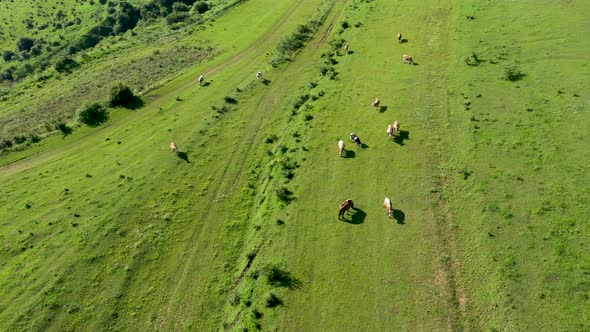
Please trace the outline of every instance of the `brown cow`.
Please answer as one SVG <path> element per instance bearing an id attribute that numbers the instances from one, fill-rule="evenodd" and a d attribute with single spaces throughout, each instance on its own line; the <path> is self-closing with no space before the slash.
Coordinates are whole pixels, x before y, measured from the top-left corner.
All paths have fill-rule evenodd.
<path id="1" fill-rule="evenodd" d="M 408 64 L 414 65 L 414 62 L 412 56 L 404 54 L 403 57 L 403 62 L 404 64 L 406 63 L 410 63 Z"/>
<path id="2" fill-rule="evenodd" d="M 345 201 L 340 205 L 339 210 L 338 219 L 341 220 L 343 219 L 345 213 L 350 211 L 349 210 L 352 208 L 354 208 L 354 205 L 352 200 L 350 199 L 348 199 Z"/>

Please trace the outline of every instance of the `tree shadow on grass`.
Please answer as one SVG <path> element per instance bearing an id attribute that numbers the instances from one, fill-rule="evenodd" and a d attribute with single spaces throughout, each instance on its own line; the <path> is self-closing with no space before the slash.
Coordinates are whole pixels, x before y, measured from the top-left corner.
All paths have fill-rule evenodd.
<path id="1" fill-rule="evenodd" d="M 350 221 L 345 218 L 341 219 L 345 222 L 351 224 L 360 224 L 364 223 L 364 221 L 367 215 L 365 212 L 358 208 L 352 208 L 353 212 L 350 217 Z"/>
<path id="2" fill-rule="evenodd" d="M 134 96 L 132 100 L 128 103 L 127 104 L 122 106 L 123 107 L 130 110 L 135 110 L 140 108 L 144 106 L 144 102 L 140 97 L 136 96 Z"/>
<path id="3" fill-rule="evenodd" d="M 188 163 L 190 163 L 188 156 L 186 152 L 178 152 L 177 154 L 178 158 L 179 158 L 187 162 Z"/>
<path id="4" fill-rule="evenodd" d="M 397 222 L 399 224 L 405 224 L 405 213 L 402 211 L 397 209 L 393 209 L 393 214 L 392 212 L 393 217 Z"/>
<path id="5" fill-rule="evenodd" d="M 409 140 L 409 133 L 408 131 L 400 130 L 397 136 L 394 137 L 394 142 L 400 145 L 401 146 L 405 145 L 404 142 L 405 140 Z"/>
<path id="6" fill-rule="evenodd" d="M 379 111 L 381 113 L 383 113 L 387 111 L 388 107 L 389 106 L 380 106 Z"/>

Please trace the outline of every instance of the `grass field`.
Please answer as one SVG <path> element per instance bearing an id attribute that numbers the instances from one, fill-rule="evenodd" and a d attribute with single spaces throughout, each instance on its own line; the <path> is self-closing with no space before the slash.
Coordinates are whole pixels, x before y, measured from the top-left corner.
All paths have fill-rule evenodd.
<path id="1" fill-rule="evenodd" d="M 77 126 L 71 136 L 49 135 L 28 148 L 0 155 L 0 319 L 3 330 L 144 330 L 431 331 L 435 330 L 582 331 L 590 329 L 590 228 L 588 221 L 590 197 L 589 40 L 585 14 L 590 6 L 584 2 L 439 0 L 421 2 L 374 0 L 248 0 L 219 13 L 200 30 L 189 24 L 167 45 L 164 23 L 139 28 L 136 36 L 112 41 L 112 52 L 100 45 L 88 51 L 92 62 L 60 80 L 38 88 L 28 103 L 67 97 L 74 106 L 86 96 L 75 88 L 91 71 L 106 88 L 111 71 L 132 79 L 149 67 L 150 56 L 182 71 L 146 73 L 155 77 L 142 93 L 143 107 L 133 110 L 112 108 L 109 121 L 96 128 Z M 271 63 L 282 40 L 316 21 L 322 22 L 286 64 L 274 68 Z M 337 220 L 337 205 L 351 197 L 357 208 L 342 221 Z M 395 119 L 401 122 L 400 136 L 388 141 L 384 131 Z M 149 42 L 140 40 L 150 28 L 162 43 L 141 50 Z M 175 64 L 169 56 L 190 54 L 198 48 L 207 52 Z M 395 218 L 388 218 L 381 204 L 385 196 L 392 198 Z M 345 158 L 338 157 L 337 140 L 344 139 L 348 150 Z M 357 147 L 347 138 L 352 131 L 365 143 Z M 402 54 L 412 54 L 416 65 L 402 64 Z M 130 75 L 120 68 L 133 62 L 138 69 Z M 200 88 L 195 79 L 204 72 L 208 85 Z M 0 122 L 20 112 L 15 109 L 0 114 Z M 175 156 L 167 146 L 175 141 L 182 152 Z M 351 52 L 344 56 L 339 46 L 345 40 Z M 370 106 L 376 96 L 382 100 L 379 110 Z M 403 44 L 394 39 L 398 31 L 405 35 Z M 264 71 L 264 80 L 255 80 L 256 71 Z M 1 131 L 14 130 L 7 121 Z M 10 92 L 4 103 L 15 103 Z"/>

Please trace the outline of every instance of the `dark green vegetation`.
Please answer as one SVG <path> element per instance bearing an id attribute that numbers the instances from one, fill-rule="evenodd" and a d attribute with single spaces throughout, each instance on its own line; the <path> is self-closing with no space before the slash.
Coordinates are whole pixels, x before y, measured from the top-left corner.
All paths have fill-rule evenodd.
<path id="1" fill-rule="evenodd" d="M 29 148 L 0 156 L 0 320 L 6 330 L 287 330 L 291 331 L 390 330 L 467 330 L 566 331 L 590 329 L 590 270 L 588 208 L 590 201 L 590 149 L 588 36 L 589 3 L 445 1 L 247 0 L 224 11 L 211 5 L 210 15 L 169 25 L 170 13 L 198 13 L 178 3 L 121 35 L 104 37 L 96 46 L 75 54 L 75 62 L 61 61 L 59 72 L 42 84 L 24 79 L 5 94 L 2 129 L 14 149 L 36 140 Z M 47 123 L 55 135 L 19 130 L 40 125 L 42 116 L 32 105 L 49 104 L 76 105 Z M 105 123 L 96 127 L 78 126 L 72 119 L 79 110 L 90 109 Z M 338 222 L 337 206 L 352 197 L 356 208 Z M 401 123 L 400 135 L 388 142 L 384 129 L 396 119 Z M 386 195 L 393 199 L 393 218 L 388 218 L 381 204 Z M 346 157 L 338 157 L 337 140 L 347 141 Z M 365 145 L 356 146 L 347 139 L 350 132 L 358 134 Z M 402 64 L 402 54 L 411 54 L 418 65 Z M 169 73 L 161 80 L 143 80 L 154 73 Z M 171 58 L 200 54 L 179 64 Z M 288 58 L 275 68 L 271 64 L 278 55 Z M 178 155 L 169 151 L 171 140 L 180 146 Z M 206 86 L 198 87 L 197 76 L 206 75 Z M 369 106 L 377 96 L 381 99 L 380 109 Z M 403 44 L 394 39 L 398 32 L 405 34 Z M 341 51 L 345 42 L 351 47 L 348 56 Z M 256 71 L 264 71 L 263 80 L 255 80 Z M 137 9 L 149 2 L 129 2 Z M 161 72 L 159 65 L 179 68 Z"/>

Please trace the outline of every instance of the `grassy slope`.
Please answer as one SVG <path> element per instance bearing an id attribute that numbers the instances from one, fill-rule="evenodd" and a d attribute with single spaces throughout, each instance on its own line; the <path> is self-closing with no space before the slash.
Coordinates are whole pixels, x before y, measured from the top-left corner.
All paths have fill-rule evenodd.
<path id="1" fill-rule="evenodd" d="M 263 42 L 241 58 L 231 58 L 230 65 L 211 78 L 212 85 L 197 91 L 193 79 L 203 68 L 189 72 L 173 84 L 153 92 L 150 105 L 141 110 L 142 116 L 125 112 L 117 113 L 106 127 L 96 130 L 84 129 L 67 138 L 68 142 L 59 149 L 36 158 L 37 167 L 27 169 L 9 168 L 3 176 L 3 227 L 9 231 L 3 235 L 5 263 L 2 274 L 2 320 L 14 326 L 41 328 L 51 326 L 56 329 L 72 326 L 92 328 L 113 324 L 124 326 L 139 324 L 129 318 L 133 311 L 139 311 L 140 322 L 154 328 L 171 325 L 178 319 L 179 326 L 198 319 L 198 326 L 217 326 L 217 315 L 194 315 L 194 306 L 212 306 L 222 295 L 201 296 L 199 301 L 189 301 L 186 288 L 176 288 L 177 283 L 197 287 L 194 292 L 206 292 L 207 288 L 221 283 L 213 277 L 220 273 L 223 261 L 231 261 L 234 249 L 230 248 L 227 258 L 222 250 L 225 243 L 214 239 L 226 235 L 221 220 L 230 220 L 233 213 L 218 196 L 240 188 L 240 182 L 220 180 L 238 178 L 244 164 L 231 164 L 232 157 L 254 142 L 240 139 L 236 144 L 218 144 L 228 139 L 219 132 L 224 127 L 235 127 L 235 134 L 246 138 L 256 131 L 257 121 L 243 123 L 244 114 L 229 114 L 222 124 L 211 126 L 210 105 L 219 103 L 224 95 L 231 94 L 235 87 L 247 85 L 264 62 L 265 51 L 314 11 L 318 4 L 312 1 L 299 3 L 287 2 L 274 7 L 292 18 L 278 21 L 275 13 L 259 14 L 271 3 L 260 0 L 246 3 L 216 23 L 220 31 L 243 26 L 228 23 L 243 22 L 251 27 L 249 37 L 232 41 L 238 51 L 265 33 Z M 188 257 L 177 256 L 184 251 L 195 259 L 192 249 L 199 253 L 199 264 L 206 255 L 219 266 L 208 265 L 199 276 L 207 282 L 196 284 L 186 279 L 185 265 L 176 263 Z M 189 156 L 190 164 L 171 156 L 166 144 L 174 139 Z M 49 147 L 59 143 L 57 137 L 44 143 Z M 16 210 L 5 202 L 23 202 Z M 210 127 L 211 132 L 204 136 L 198 131 Z M 25 284 L 19 282 L 28 276 L 32 282 Z M 161 316 L 155 314 L 154 308 L 162 308 Z M 35 207 L 24 209 L 25 200 Z M 20 172 L 18 177 L 6 177 L 13 172 Z M 177 311 L 187 305 L 182 315 Z M 238 240 L 242 237 L 238 234 L 231 234 Z M 185 99 L 177 103 L 175 96 Z M 220 213 L 209 215 L 211 209 Z M 214 27 L 210 36 L 216 36 Z M 244 106 L 250 112 L 256 109 Z M 194 270 L 186 270 L 191 276 Z"/>
<path id="2" fill-rule="evenodd" d="M 104 128 L 80 130 L 64 141 L 54 136 L 33 149 L 7 156 L 0 163 L 29 157 L 0 171 L 0 211 L 1 219 L 0 319 L 12 328 L 55 329 L 211 329 L 225 326 L 296 330 L 517 329 L 571 330 L 587 328 L 588 258 L 584 252 L 589 228 L 583 223 L 588 197 L 587 152 L 587 67 L 581 55 L 588 46 L 579 30 L 584 5 L 546 6 L 535 12 L 526 3 L 493 5 L 435 0 L 428 5 L 382 1 L 359 4 L 350 0 L 342 18 L 364 25 L 344 32 L 354 54 L 338 58 L 338 81 L 321 80 L 311 95 L 326 94 L 293 116 L 291 101 L 316 74 L 315 66 L 332 23 L 336 23 L 344 2 L 338 1 L 322 30 L 292 65 L 268 75 L 271 85 L 251 85 L 252 75 L 266 63 L 265 55 L 280 37 L 313 14 L 320 1 L 288 1 L 252 0 L 220 17 L 203 37 L 224 46 L 225 53 L 146 96 L 147 106 L 136 112 L 118 111 Z M 278 264 L 291 274 L 292 288 L 271 288 L 255 275 L 268 263 Z M 354 130 L 368 146 L 365 150 L 350 146 L 355 158 L 337 158 L 336 141 Z M 360 210 L 354 224 L 335 221 L 337 203 L 351 196 Z M 384 140 L 386 124 L 398 118 L 409 137 L 402 145 Z M 516 58 L 526 77 L 516 84 L 500 80 L 502 68 Z M 234 95 L 239 101 L 236 109 L 215 120 L 209 105 L 220 105 L 224 95 Z M 292 182 L 281 180 L 276 166 L 287 157 L 301 163 Z M 284 184 L 295 192 L 296 200 L 289 206 L 275 205 L 273 187 Z M 404 224 L 387 219 L 380 204 L 388 194 L 395 208 L 404 213 Z M 467 68 L 462 59 L 472 51 L 500 63 Z M 190 163 L 171 156 L 166 144 L 173 139 L 187 155 Z M 205 71 L 213 84 L 200 90 L 194 87 L 194 76 Z M 495 29 L 506 13 L 522 13 L 512 26 Z M 264 298 L 272 291 L 285 306 L 268 310 Z M 378 95 L 387 109 L 381 114 L 368 105 Z M 412 54 L 420 66 L 401 65 L 402 53 Z M 392 43 L 398 29 L 410 40 L 406 45 Z M 276 144 L 263 143 L 270 132 L 280 137 Z M 566 39 L 544 38 L 559 29 Z M 237 307 L 230 304 L 237 295 L 241 300 Z M 562 135 L 550 134 L 557 124 Z M 547 48 L 556 54 L 539 56 Z M 570 19 L 552 21 L 548 15 Z M 465 95 L 472 105 L 465 111 Z M 548 71 L 557 62 L 560 70 Z M 240 34 L 248 26 L 249 35 Z"/>

